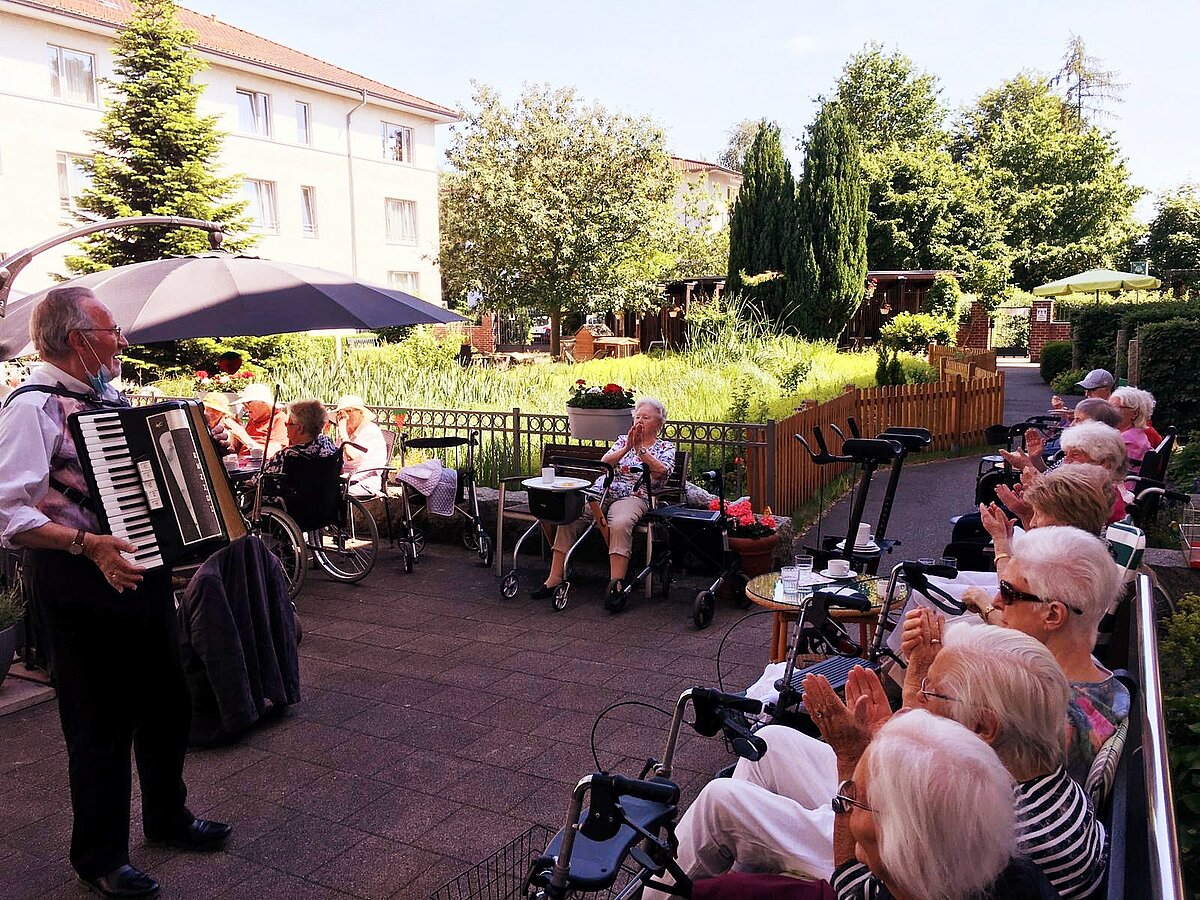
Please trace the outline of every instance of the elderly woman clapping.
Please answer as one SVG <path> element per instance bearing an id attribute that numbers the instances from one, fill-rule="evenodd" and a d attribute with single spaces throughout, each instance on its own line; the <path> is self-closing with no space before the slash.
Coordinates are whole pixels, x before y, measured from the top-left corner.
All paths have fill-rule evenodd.
<path id="1" fill-rule="evenodd" d="M 566 555 L 589 519 L 595 519 L 608 544 L 610 569 L 609 598 L 622 591 L 632 549 L 633 528 L 649 509 L 650 501 L 641 482 L 643 469 L 648 472 L 653 490 L 661 489 L 674 466 L 675 448 L 673 444 L 658 437 L 667 417 L 664 405 L 655 399 L 641 398 L 634 407 L 633 424 L 627 434 L 620 437 L 601 460 L 617 470 L 610 489 L 608 510 L 601 510 L 598 504 L 592 504 L 576 522 L 558 527 L 554 538 L 551 569 L 543 585 L 532 592 L 533 599 L 548 599 L 563 580 Z M 597 488 L 604 481 L 597 479 Z"/>

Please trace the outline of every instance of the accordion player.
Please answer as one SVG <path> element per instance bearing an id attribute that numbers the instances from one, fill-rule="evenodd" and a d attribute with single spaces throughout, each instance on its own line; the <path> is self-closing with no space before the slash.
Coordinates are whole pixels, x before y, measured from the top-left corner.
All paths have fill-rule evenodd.
<path id="1" fill-rule="evenodd" d="M 168 401 L 147 406 L 84 410 L 71 415 L 67 422 L 78 449 L 80 461 L 101 527 L 114 536 L 124 538 L 137 546 L 137 551 L 122 554 L 131 562 L 149 569 L 197 562 L 246 533 L 246 526 L 230 487 L 198 402 Z"/>

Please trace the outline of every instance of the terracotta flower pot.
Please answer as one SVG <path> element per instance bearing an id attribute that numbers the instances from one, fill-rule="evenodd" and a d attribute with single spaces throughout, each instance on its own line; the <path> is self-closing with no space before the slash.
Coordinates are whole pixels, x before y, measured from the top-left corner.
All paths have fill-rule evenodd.
<path id="1" fill-rule="evenodd" d="M 774 569 L 774 553 L 778 540 L 778 534 L 773 534 L 768 536 L 759 538 L 737 537 L 731 535 L 728 539 L 730 549 L 738 553 L 741 563 L 742 572 L 751 577 L 768 573 Z"/>
<path id="2" fill-rule="evenodd" d="M 17 644 L 16 639 L 16 625 L 0 630 L 0 685 L 4 682 L 14 657 Z"/>

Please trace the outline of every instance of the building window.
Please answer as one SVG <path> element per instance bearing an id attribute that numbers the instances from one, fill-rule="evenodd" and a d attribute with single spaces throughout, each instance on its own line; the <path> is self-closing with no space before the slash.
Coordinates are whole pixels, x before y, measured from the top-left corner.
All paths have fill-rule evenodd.
<path id="1" fill-rule="evenodd" d="M 94 55 L 53 45 L 47 45 L 52 94 L 56 98 L 95 105 L 97 101 L 94 66 Z"/>
<path id="2" fill-rule="evenodd" d="M 301 186 L 302 232 L 307 237 L 317 237 L 317 221 L 315 209 L 315 188 L 310 186 Z"/>
<path id="3" fill-rule="evenodd" d="M 83 191 L 91 186 L 92 180 L 90 174 L 84 169 L 83 164 L 89 157 L 62 152 L 56 153 L 60 203 L 60 207 L 65 210 L 74 210 L 78 208 L 78 201 Z"/>
<path id="4" fill-rule="evenodd" d="M 402 291 L 414 296 L 419 296 L 419 274 L 416 272 L 402 271 L 388 271 L 388 285 L 391 289 Z"/>
<path id="5" fill-rule="evenodd" d="M 310 123 L 310 111 L 309 104 L 305 102 L 296 102 L 295 107 L 295 111 L 297 131 L 297 142 L 306 145 L 311 144 Z"/>
<path id="6" fill-rule="evenodd" d="M 244 197 L 249 203 L 246 212 L 254 220 L 250 230 L 259 232 L 278 233 L 278 222 L 275 187 L 275 182 L 247 179 L 244 183 Z"/>
<path id="7" fill-rule="evenodd" d="M 241 133 L 269 138 L 271 134 L 270 119 L 270 99 L 268 94 L 240 89 L 236 91 L 238 108 L 239 129 Z"/>
<path id="8" fill-rule="evenodd" d="M 411 153 L 412 129 L 410 128 L 389 123 L 383 121 L 382 128 L 383 158 L 392 161 L 407 163 L 412 163 Z"/>
<path id="9" fill-rule="evenodd" d="M 415 201 L 386 198 L 385 203 L 386 225 L 386 238 L 389 243 L 408 244 L 417 244 L 416 205 Z"/>

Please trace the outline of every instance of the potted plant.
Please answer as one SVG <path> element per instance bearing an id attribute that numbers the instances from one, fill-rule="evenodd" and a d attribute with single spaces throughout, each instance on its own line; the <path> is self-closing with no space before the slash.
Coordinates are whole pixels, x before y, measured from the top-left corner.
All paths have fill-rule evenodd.
<path id="1" fill-rule="evenodd" d="M 614 383 L 589 386 L 584 379 L 578 379 L 574 385 L 566 403 L 570 427 L 570 435 L 576 439 L 610 441 L 632 428 L 634 400 L 633 391 Z"/>
<path id="2" fill-rule="evenodd" d="M 739 554 L 742 569 L 745 574 L 752 577 L 770 572 L 773 568 L 774 551 L 778 540 L 777 523 L 769 507 L 765 508 L 762 514 L 755 514 L 748 498 L 725 504 L 724 512 L 727 524 L 729 548 Z M 709 509 L 719 510 L 721 500 L 712 499 Z"/>
<path id="3" fill-rule="evenodd" d="M 16 584 L 0 585 L 0 684 L 2 684 L 9 670 L 17 645 L 17 626 L 24 614 L 24 600 Z"/>
<path id="4" fill-rule="evenodd" d="M 398 431 L 403 432 L 407 420 L 408 410 L 403 408 L 392 409 L 390 416 L 391 420 Z"/>
<path id="5" fill-rule="evenodd" d="M 206 369 L 196 371 L 194 377 L 194 392 L 197 397 L 213 392 L 225 394 L 230 403 L 231 409 L 237 411 L 241 391 L 254 379 L 253 372 L 247 369 L 234 375 L 224 372 L 209 373 Z"/>

